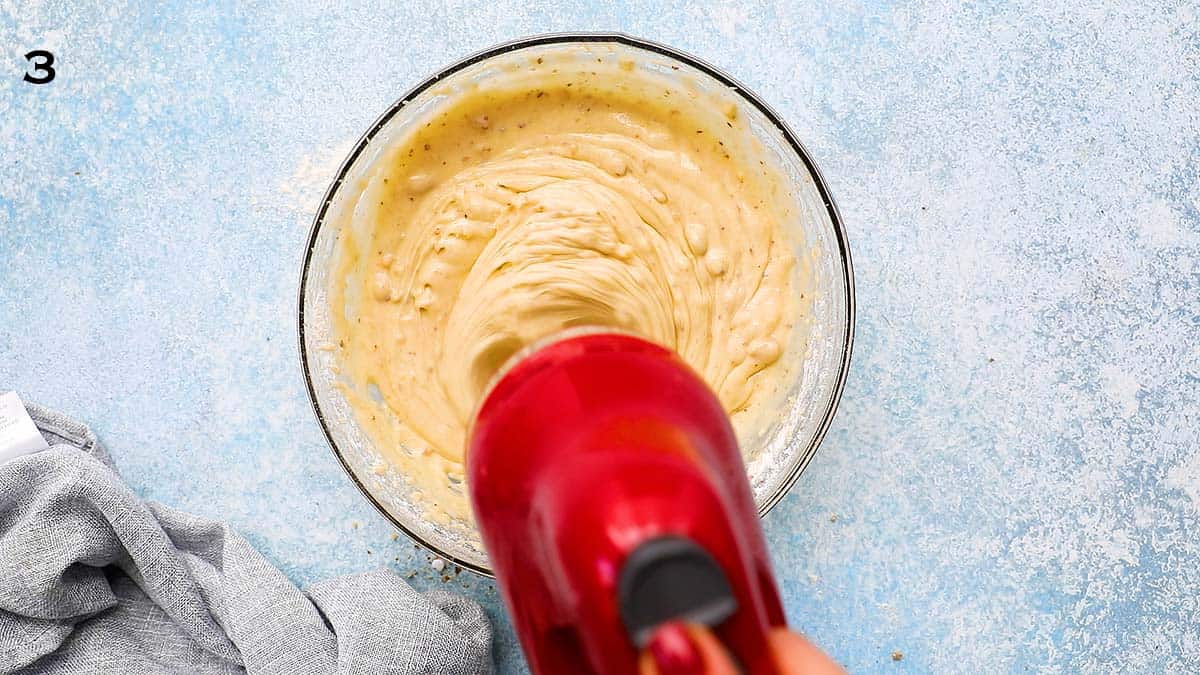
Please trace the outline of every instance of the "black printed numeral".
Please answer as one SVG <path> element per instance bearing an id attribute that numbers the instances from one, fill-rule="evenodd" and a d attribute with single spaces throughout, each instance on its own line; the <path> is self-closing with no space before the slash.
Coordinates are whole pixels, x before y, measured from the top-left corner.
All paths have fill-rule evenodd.
<path id="1" fill-rule="evenodd" d="M 24 74 L 24 81 L 34 84 L 46 84 L 54 80 L 56 72 L 53 66 L 55 60 L 54 56 L 51 52 L 44 50 L 34 50 L 25 54 L 25 58 L 31 63 L 32 71 Z"/>

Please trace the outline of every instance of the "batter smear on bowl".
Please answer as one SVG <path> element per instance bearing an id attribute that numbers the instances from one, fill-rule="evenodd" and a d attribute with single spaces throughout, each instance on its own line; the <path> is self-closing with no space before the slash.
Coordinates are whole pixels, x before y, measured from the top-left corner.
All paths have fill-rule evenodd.
<path id="1" fill-rule="evenodd" d="M 782 179 L 769 164 L 755 159 L 734 104 L 697 98 L 638 74 L 632 63 L 563 68 L 539 59 L 495 85 L 461 89 L 395 141 L 363 180 L 351 224 L 341 232 L 337 275 L 330 293 L 343 382 L 358 421 L 395 469 L 412 481 L 430 517 L 471 520 L 465 493 L 463 451 L 471 414 L 496 370 L 515 352 L 562 329 L 587 326 L 620 328 L 676 350 L 715 390 L 743 439 L 768 422 L 803 355 L 793 353 L 804 276 L 795 263 L 796 240 L 783 224 L 789 217 Z"/>

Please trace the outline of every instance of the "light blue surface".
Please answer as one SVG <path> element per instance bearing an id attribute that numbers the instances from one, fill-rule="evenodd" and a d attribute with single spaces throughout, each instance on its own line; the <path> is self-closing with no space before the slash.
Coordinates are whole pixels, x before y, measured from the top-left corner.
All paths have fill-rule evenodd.
<path id="1" fill-rule="evenodd" d="M 1200 6 L 1176 2 L 1046 7 L 1041 3 L 695 5 L 678 13 L 650 3 L 505 2 L 383 3 L 349 9 L 293 1 L 269 10 L 223 3 L 148 10 L 107 4 L 0 2 L 0 386 L 91 423 L 139 493 L 200 514 L 227 519 L 299 583 L 388 564 L 422 587 L 444 585 L 482 600 L 498 623 L 498 650 L 505 673 L 524 669 L 492 584 L 464 573 L 443 583 L 422 552 L 390 529 L 356 493 L 325 446 L 308 406 L 299 372 L 294 318 L 299 262 L 312 211 L 346 148 L 393 99 L 436 68 L 492 43 L 539 31 L 618 29 L 671 44 L 727 69 L 776 106 L 821 164 L 845 218 L 855 258 L 859 311 L 855 360 L 840 414 L 812 465 L 765 523 L 791 621 L 854 671 L 1199 671 L 1200 661 Z M 21 82 L 25 50 L 47 48 L 58 56 L 58 80 L 40 87 Z"/>

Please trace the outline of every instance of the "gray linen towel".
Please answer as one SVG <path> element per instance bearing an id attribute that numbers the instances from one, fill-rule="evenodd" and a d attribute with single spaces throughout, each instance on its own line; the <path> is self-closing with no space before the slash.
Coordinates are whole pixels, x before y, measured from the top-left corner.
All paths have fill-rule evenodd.
<path id="1" fill-rule="evenodd" d="M 393 573 L 383 570 L 324 581 L 301 591 L 228 526 L 139 499 L 114 472 L 105 451 L 88 428 L 57 413 L 35 406 L 26 406 L 51 448 L 0 464 L 0 672 L 77 673 L 395 673 L 462 674 L 492 673 L 490 623 L 479 605 L 441 590 L 419 594 Z"/>

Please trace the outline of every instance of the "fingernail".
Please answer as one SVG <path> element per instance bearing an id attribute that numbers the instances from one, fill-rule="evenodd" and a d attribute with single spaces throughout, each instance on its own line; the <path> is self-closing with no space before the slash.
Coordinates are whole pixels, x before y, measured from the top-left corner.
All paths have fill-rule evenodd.
<path id="1" fill-rule="evenodd" d="M 647 647 L 657 667 L 659 675 L 698 675 L 704 673 L 704 664 L 700 653 L 683 623 L 674 621 L 662 624 L 655 630 Z"/>

